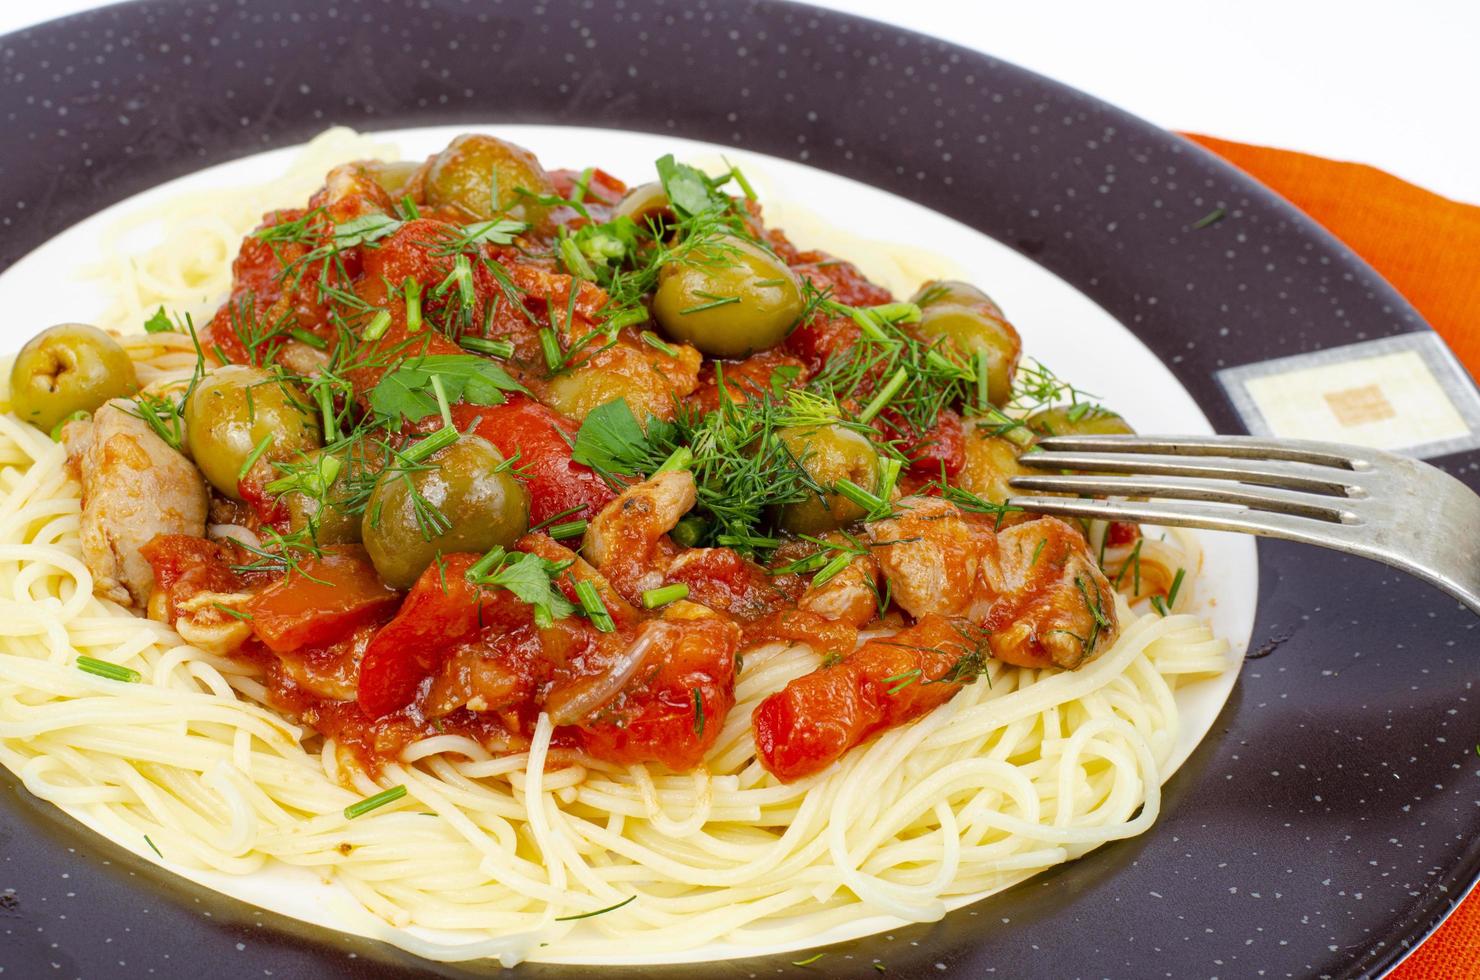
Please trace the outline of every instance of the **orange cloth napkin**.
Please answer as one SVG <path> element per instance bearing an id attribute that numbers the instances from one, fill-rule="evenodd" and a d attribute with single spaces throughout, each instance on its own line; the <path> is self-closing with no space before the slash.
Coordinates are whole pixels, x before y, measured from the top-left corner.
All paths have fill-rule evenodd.
<path id="1" fill-rule="evenodd" d="M 1307 213 L 1366 260 L 1417 308 L 1457 355 L 1472 377 L 1480 378 L 1480 207 L 1459 203 L 1427 191 L 1370 166 L 1336 161 L 1296 152 L 1250 145 L 1194 134 L 1183 134 L 1251 175 Z M 1478 889 L 1391 976 L 1392 980 L 1458 980 L 1480 978 L 1480 893 Z"/>
<path id="2" fill-rule="evenodd" d="M 1183 134 L 1264 183 L 1316 220 L 1365 259 L 1417 308 L 1457 355 L 1473 377 L 1480 377 L 1480 207 L 1456 202 L 1413 185 L 1371 166 L 1337 161 L 1291 151 L 1244 144 L 1196 134 Z"/>

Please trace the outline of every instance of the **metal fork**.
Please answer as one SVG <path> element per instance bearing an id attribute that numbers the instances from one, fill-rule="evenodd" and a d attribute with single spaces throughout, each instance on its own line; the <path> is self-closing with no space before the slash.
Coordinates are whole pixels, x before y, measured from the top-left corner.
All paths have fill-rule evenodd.
<path id="1" fill-rule="evenodd" d="M 1056 436 L 1039 441 L 1039 450 L 1021 455 L 1020 464 L 1059 473 L 1011 477 L 1010 486 L 1021 491 L 1086 495 L 1082 497 L 1014 496 L 1006 503 L 1037 513 L 1250 533 L 1308 543 L 1384 562 L 1436 585 L 1480 614 L 1480 496 L 1456 479 L 1429 464 L 1382 451 L 1316 441 L 1278 441 L 1244 436 L 1160 437 L 1108 436 Z"/>

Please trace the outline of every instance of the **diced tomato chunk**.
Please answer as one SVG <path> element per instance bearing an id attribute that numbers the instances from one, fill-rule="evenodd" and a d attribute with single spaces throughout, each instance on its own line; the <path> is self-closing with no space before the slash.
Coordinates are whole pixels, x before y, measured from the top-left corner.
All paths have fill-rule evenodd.
<path id="1" fill-rule="evenodd" d="M 530 398 L 516 393 L 510 395 L 504 404 L 496 406 L 457 405 L 453 407 L 454 424 L 461 430 L 474 433 L 486 439 L 507 458 L 518 456 L 517 471 L 528 487 L 531 499 L 530 523 L 536 524 L 552 519 L 558 514 L 569 512 L 565 520 L 590 519 L 616 495 L 589 467 L 573 461 L 571 443 L 578 428 L 577 424 Z"/>
<path id="2" fill-rule="evenodd" d="M 658 762 L 677 772 L 696 767 L 713 744 L 734 701 L 735 656 L 740 634 L 738 627 L 726 617 L 707 615 L 697 618 L 649 623 L 644 629 L 659 630 L 647 658 L 645 671 L 593 721 L 579 727 L 582 746 L 595 757 L 619 764 Z"/>
<path id="3" fill-rule="evenodd" d="M 221 545 L 207 539 L 185 535 L 158 535 L 139 550 L 154 570 L 156 592 L 162 592 L 166 598 L 166 612 L 173 622 L 175 605 L 203 592 L 230 593 L 244 589 L 243 580 L 231 567 L 227 552 Z"/>
<path id="4" fill-rule="evenodd" d="M 481 588 L 467 581 L 466 572 L 481 556 L 461 553 L 444 556 L 442 565 L 432 564 L 413 586 L 395 617 L 374 636 L 361 662 L 357 691 L 360 708 L 373 719 L 401 709 L 413 700 L 422 681 L 440 669 L 454 648 L 490 625 L 511 629 L 529 620 L 530 609 L 506 590 Z"/>
<path id="5" fill-rule="evenodd" d="M 930 614 L 913 626 L 893 636 L 873 640 L 839 662 L 793 680 L 781 691 L 768 696 L 753 712 L 752 721 L 758 759 L 767 770 L 785 783 L 819 772 L 875 733 L 911 721 L 951 698 L 959 688 L 959 679 L 942 680 L 962 658 L 976 649 L 948 619 Z"/>
<path id="6" fill-rule="evenodd" d="M 284 653 L 307 647 L 322 647 L 334 644 L 359 627 L 388 613 L 399 602 L 400 594 L 381 582 L 364 549 L 356 545 L 327 549 L 321 557 L 305 557 L 294 570 L 250 599 L 243 610 L 252 616 L 253 632 L 275 653 Z"/>

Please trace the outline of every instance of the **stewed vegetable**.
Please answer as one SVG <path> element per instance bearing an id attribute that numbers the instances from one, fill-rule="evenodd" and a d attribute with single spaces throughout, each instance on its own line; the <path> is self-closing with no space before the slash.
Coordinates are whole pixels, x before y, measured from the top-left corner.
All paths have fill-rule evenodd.
<path id="1" fill-rule="evenodd" d="M 806 500 L 781 506 L 776 520 L 780 527 L 793 533 L 814 535 L 835 529 L 863 517 L 865 513 L 861 506 L 833 489 L 838 480 L 848 480 L 871 493 L 877 490 L 880 459 L 878 453 L 864 435 L 839 425 L 827 425 L 818 427 L 792 427 L 779 430 L 776 435 L 820 490 L 810 492 Z"/>
<path id="2" fill-rule="evenodd" d="M 511 143 L 490 136 L 471 134 L 459 137 L 432 160 L 426 176 L 426 195 L 429 204 L 458 207 L 474 218 L 485 219 L 504 212 L 516 219 L 538 224 L 549 209 L 530 198 L 553 195 L 554 189 L 549 177 L 532 153 Z"/>
<path id="3" fill-rule="evenodd" d="M 527 530 L 530 503 L 527 491 L 511 471 L 511 465 L 484 438 L 466 434 L 422 464 L 385 468 L 377 481 L 362 518 L 361 536 L 378 573 L 390 586 L 407 589 L 438 556 L 460 552 L 485 552 L 497 545 L 509 547 Z"/>
<path id="4" fill-rule="evenodd" d="M 30 340 L 17 355 L 10 373 L 11 409 L 17 416 L 45 431 L 50 431 L 66 417 L 78 412 L 94 412 L 111 398 L 132 396 L 140 389 L 133 363 L 118 342 L 96 327 L 79 323 L 62 323 L 46 329 Z"/>
<path id="5" fill-rule="evenodd" d="M 304 392 L 297 385 L 279 379 L 261 369 L 243 365 L 229 365 L 207 373 L 188 398 L 184 411 L 186 443 L 196 464 L 214 488 L 231 499 L 242 499 L 240 484 L 254 465 L 293 458 L 322 446 L 318 423 Z"/>
<path id="6" fill-rule="evenodd" d="M 665 333 L 673 339 L 689 343 L 707 355 L 722 357 L 739 357 L 771 348 L 780 343 L 805 308 L 798 278 L 781 260 L 760 246 L 737 236 L 722 236 L 683 250 L 661 268 L 652 310 Z"/>
<path id="7" fill-rule="evenodd" d="M 1000 307 L 987 295 L 969 284 L 950 280 L 927 283 L 911 298 L 922 309 L 922 318 L 915 328 L 926 340 L 947 339 L 964 354 L 984 357 L 987 365 L 989 401 L 1000 407 L 1011 397 L 1012 382 L 1022 350 L 1021 340 L 1017 332 L 1003 316 Z"/>

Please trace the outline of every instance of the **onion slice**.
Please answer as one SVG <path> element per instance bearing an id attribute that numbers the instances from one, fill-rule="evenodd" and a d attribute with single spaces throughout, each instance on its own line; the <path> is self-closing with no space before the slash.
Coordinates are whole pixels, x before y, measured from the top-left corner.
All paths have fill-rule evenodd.
<path id="1" fill-rule="evenodd" d="M 655 642 L 676 628 L 671 622 L 651 621 L 644 625 L 638 636 L 617 658 L 605 673 L 575 681 L 567 685 L 553 688 L 543 705 L 553 725 L 558 726 L 578 723 L 611 702 L 645 663 L 649 652 Z"/>

